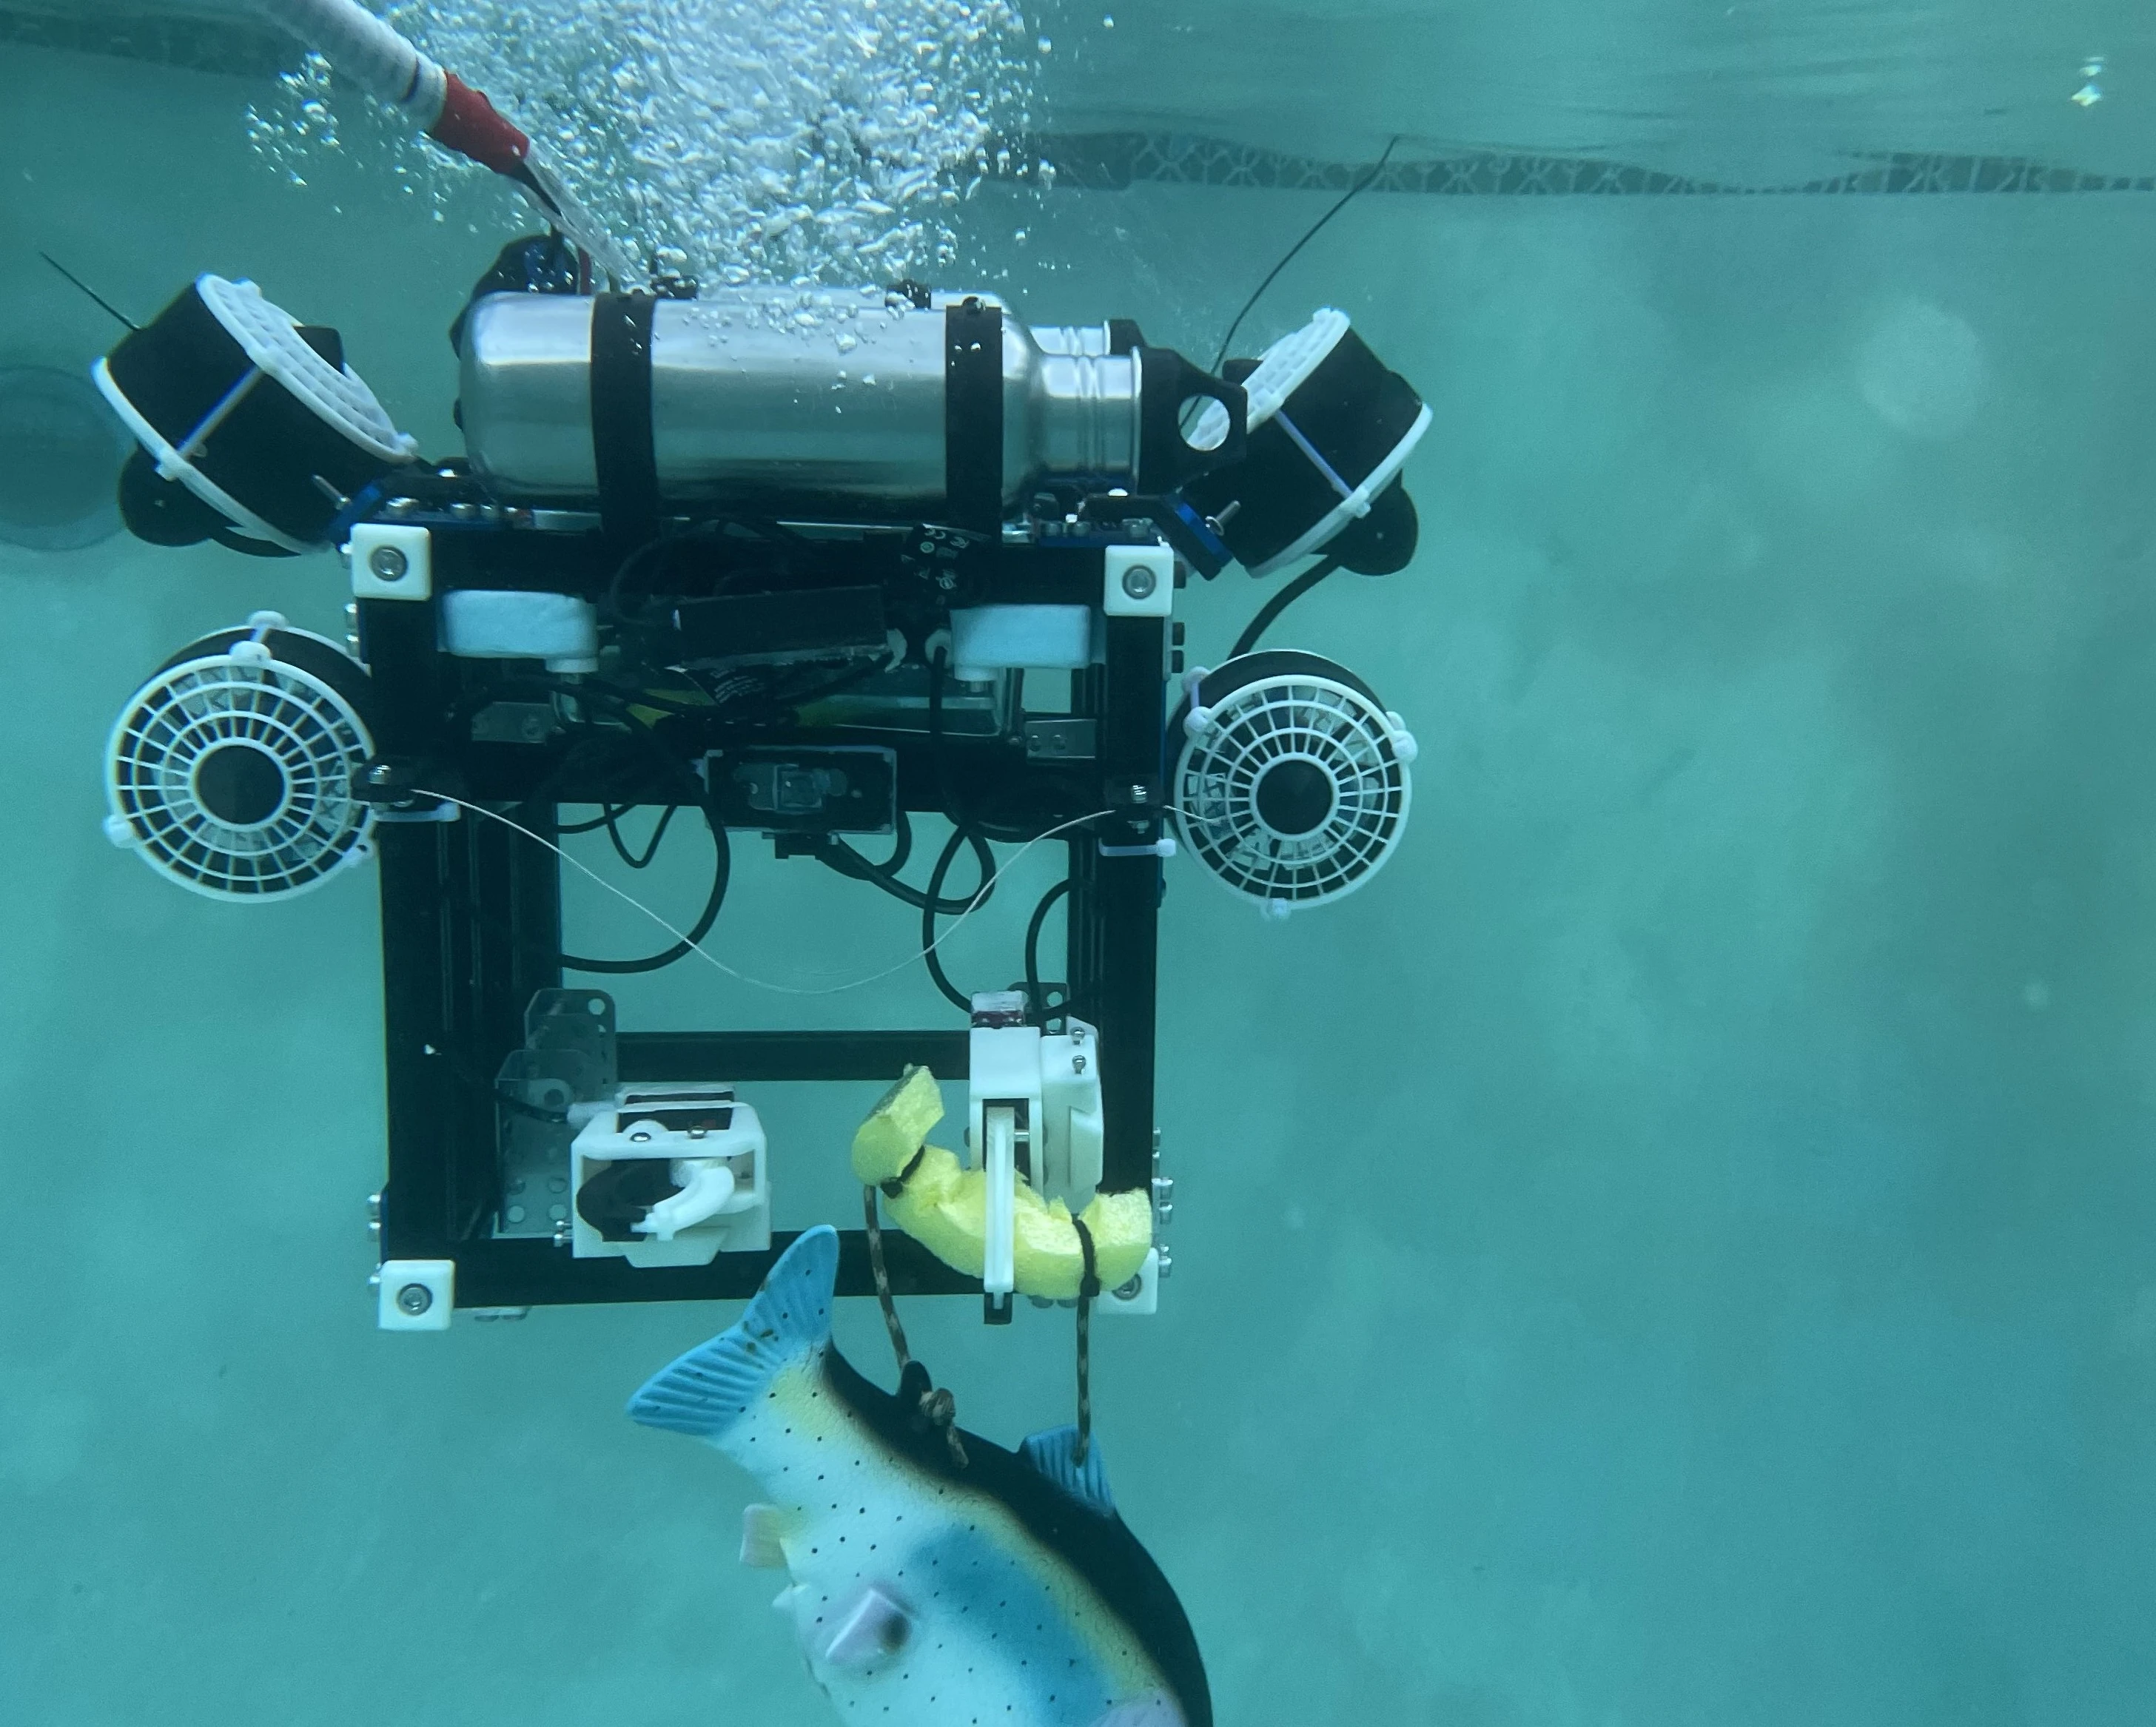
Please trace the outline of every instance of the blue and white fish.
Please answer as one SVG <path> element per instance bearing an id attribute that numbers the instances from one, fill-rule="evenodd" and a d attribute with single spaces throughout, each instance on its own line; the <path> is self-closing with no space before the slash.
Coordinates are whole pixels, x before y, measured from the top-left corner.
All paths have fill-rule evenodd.
<path id="1" fill-rule="evenodd" d="M 1212 1727 L 1204 1664 L 1183 1610 L 1163 1575 L 1113 1509 L 1096 1449 L 1079 1465 L 1073 1427 L 1030 1437 L 1015 1454 L 965 1432 L 962 1466 L 942 1432 L 916 1412 L 927 1376 L 915 1367 L 894 1396 L 865 1381 L 831 1345 L 830 1317 L 839 1244 L 834 1231 L 823 1227 L 803 1234 L 777 1263 L 738 1324 L 656 1374 L 629 1405 L 637 1422 L 701 1437 L 748 1470 L 773 1503 L 747 1508 L 742 1556 L 745 1563 L 785 1568 L 791 1581 L 774 1604 L 792 1622 L 812 1676 L 847 1718 L 899 1727 Z"/>

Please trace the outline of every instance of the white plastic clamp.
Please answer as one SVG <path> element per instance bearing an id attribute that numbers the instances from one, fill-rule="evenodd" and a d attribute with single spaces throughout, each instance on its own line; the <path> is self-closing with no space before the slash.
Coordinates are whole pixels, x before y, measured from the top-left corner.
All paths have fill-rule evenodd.
<path id="1" fill-rule="evenodd" d="M 1104 584 L 1102 609 L 1106 617 L 1169 617 L 1173 614 L 1175 584 L 1175 557 L 1167 544 L 1110 546 L 1104 551 Z"/>
<path id="2" fill-rule="evenodd" d="M 344 552 L 349 565 L 352 592 L 356 599 L 427 600 L 431 597 L 431 532 L 424 526 L 405 524 L 363 523 L 354 525 Z"/>
<path id="3" fill-rule="evenodd" d="M 377 1273 L 377 1327 L 384 1331 L 443 1331 L 449 1329 L 454 1303 L 455 1263 L 444 1260 L 391 1260 L 382 1263 Z"/>

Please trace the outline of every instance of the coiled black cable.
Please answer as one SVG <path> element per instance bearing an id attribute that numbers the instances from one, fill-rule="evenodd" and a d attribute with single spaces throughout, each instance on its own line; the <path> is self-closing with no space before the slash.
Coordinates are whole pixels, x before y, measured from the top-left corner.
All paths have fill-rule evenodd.
<path id="1" fill-rule="evenodd" d="M 963 903 L 965 909 L 986 903 L 993 893 L 994 860 L 986 843 L 962 827 L 955 827 L 931 874 L 922 913 L 921 934 L 924 961 L 932 981 L 945 997 L 964 1012 L 971 1013 L 972 997 L 959 992 L 946 974 L 937 953 L 937 906 L 946 878 L 960 850 L 970 840 L 976 848 L 976 856 L 982 867 L 982 879 L 973 897 Z"/>
<path id="2" fill-rule="evenodd" d="M 1024 949 L 1025 984 L 1029 1010 L 1040 1017 L 1045 1017 L 1039 966 L 1039 944 L 1048 915 L 1059 899 L 1070 893 L 1072 884 L 1068 876 L 1051 885 L 1042 895 L 1029 920 Z"/>
<path id="3" fill-rule="evenodd" d="M 626 809 L 611 810 L 603 822 L 616 854 L 632 869 L 641 870 L 648 867 L 653 860 L 672 820 L 680 806 L 670 803 L 665 807 L 641 854 L 632 852 L 622 837 L 618 824 L 620 816 L 627 812 Z"/>
<path id="4" fill-rule="evenodd" d="M 911 843 L 910 823 L 902 811 L 898 817 L 898 842 L 891 859 L 880 863 L 863 857 L 843 840 L 834 838 L 814 853 L 822 864 L 849 879 L 865 882 L 913 908 L 946 915 L 962 915 L 975 903 L 974 898 L 936 898 L 898 879 L 896 873 L 910 854 Z M 982 835 L 965 829 L 984 882 L 993 874 L 993 856 Z"/>
<path id="5" fill-rule="evenodd" d="M 593 959 L 563 953 L 560 962 L 565 970 L 600 974 L 619 975 L 650 972 L 670 966 L 695 950 L 708 935 L 721 910 L 730 881 L 731 866 L 730 846 L 724 825 L 708 805 L 700 805 L 713 841 L 715 854 L 712 880 L 705 905 L 683 940 L 657 954 L 631 960 Z"/>

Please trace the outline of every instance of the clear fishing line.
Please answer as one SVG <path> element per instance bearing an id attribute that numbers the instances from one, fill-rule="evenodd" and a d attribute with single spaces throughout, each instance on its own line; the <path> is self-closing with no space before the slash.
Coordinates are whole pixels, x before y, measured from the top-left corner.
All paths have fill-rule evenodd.
<path id="1" fill-rule="evenodd" d="M 927 945 L 883 970 L 837 985 L 811 987 L 785 984 L 757 978 L 726 964 L 649 906 L 547 838 L 494 810 L 444 792 L 418 787 L 414 796 L 434 798 L 497 823 L 542 846 L 613 895 L 624 901 L 725 976 L 752 987 L 784 995 L 816 997 L 841 993 L 876 982 L 905 970 L 936 951 L 979 909 L 995 884 L 1034 847 L 1045 841 L 1115 812 L 1106 809 L 1063 823 L 1026 842 L 983 881 L 964 910 Z"/>

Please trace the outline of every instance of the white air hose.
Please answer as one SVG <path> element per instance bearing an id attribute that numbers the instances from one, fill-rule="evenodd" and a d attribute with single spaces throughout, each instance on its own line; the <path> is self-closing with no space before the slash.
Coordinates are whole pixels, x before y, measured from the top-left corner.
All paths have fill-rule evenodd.
<path id="1" fill-rule="evenodd" d="M 409 115 L 422 130 L 431 129 L 441 116 L 448 88 L 448 74 L 388 24 L 352 0 L 257 0 L 262 12 L 328 59 L 337 72 L 377 99 Z"/>
<path id="2" fill-rule="evenodd" d="M 642 276 L 604 228 L 572 197 L 526 136 L 495 110 L 489 99 L 423 54 L 389 24 L 353 0 L 255 0 L 261 12 L 326 58 L 339 74 L 408 117 L 438 143 L 515 182 L 552 224 L 590 258 L 593 264 L 625 287 Z"/>

